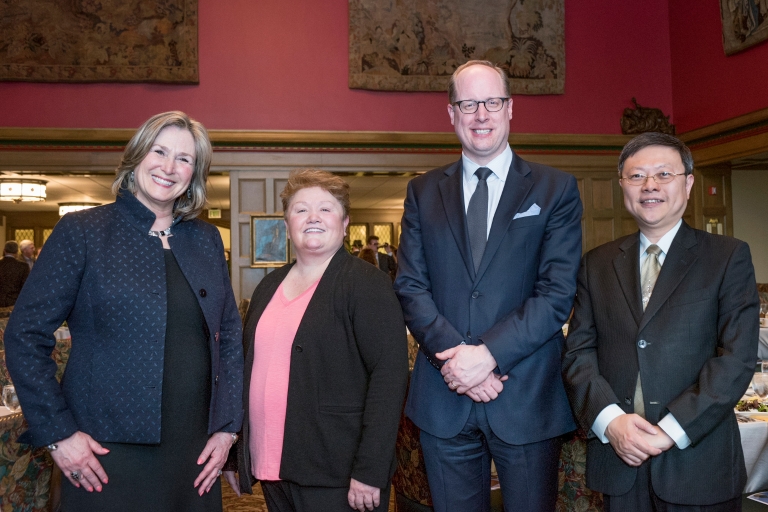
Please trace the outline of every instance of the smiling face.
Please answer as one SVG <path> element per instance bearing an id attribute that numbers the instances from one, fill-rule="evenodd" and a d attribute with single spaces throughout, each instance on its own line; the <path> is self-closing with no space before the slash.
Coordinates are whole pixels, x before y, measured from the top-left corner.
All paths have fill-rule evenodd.
<path id="1" fill-rule="evenodd" d="M 677 174 L 685 172 L 680 153 L 674 148 L 663 146 L 649 146 L 642 149 L 626 160 L 622 169 L 622 177 L 626 178 L 634 174 L 642 174 L 649 177 L 644 185 L 636 186 L 620 181 L 624 196 L 625 207 L 636 220 L 640 230 L 652 243 L 656 242 L 676 224 L 685 211 L 694 179 L 693 175 L 677 176 L 670 182 L 662 185 L 658 184 L 651 176 L 661 172 L 669 172 Z"/>
<path id="2" fill-rule="evenodd" d="M 345 217 L 343 207 L 335 197 L 327 191 L 319 187 L 309 187 L 298 190 L 294 195 L 289 204 L 285 222 L 290 238 L 293 242 L 296 252 L 297 260 L 303 260 L 308 258 L 323 257 L 330 258 L 342 246 L 346 228 L 349 222 L 349 218 Z"/>
<path id="3" fill-rule="evenodd" d="M 173 126 L 168 126 L 160 131 L 148 153 L 134 171 L 134 177 L 137 199 L 159 217 L 171 214 L 174 202 L 178 197 L 185 193 L 191 182 L 194 170 L 195 158 L 195 146 L 193 136 L 188 130 Z"/>
<path id="4" fill-rule="evenodd" d="M 478 110 L 472 114 L 463 114 L 456 105 L 448 105 L 448 112 L 456 133 L 462 145 L 463 153 L 474 162 L 480 165 L 485 165 L 503 152 L 507 145 L 512 115 L 512 102 L 510 98 L 499 112 L 488 112 L 484 104 L 478 106 Z M 493 68 L 482 65 L 472 65 L 463 70 L 456 78 L 456 101 L 472 100 L 483 101 L 493 98 L 504 98 L 506 94 L 500 76 Z"/>

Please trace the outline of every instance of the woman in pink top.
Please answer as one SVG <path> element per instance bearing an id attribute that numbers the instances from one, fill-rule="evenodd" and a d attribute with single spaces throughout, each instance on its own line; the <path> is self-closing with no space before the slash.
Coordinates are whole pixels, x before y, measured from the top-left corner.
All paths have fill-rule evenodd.
<path id="1" fill-rule="evenodd" d="M 349 219 L 349 187 L 341 178 L 317 169 L 293 170 L 281 195 L 287 230 L 295 249 L 296 262 L 269 273 L 255 289 L 245 321 L 244 425 L 241 438 L 229 457 L 237 461 L 238 477 L 233 470 L 224 473 L 236 492 L 252 492 L 252 484 L 260 480 L 269 512 L 315 512 L 387 510 L 391 478 L 395 468 L 395 442 L 408 374 L 406 330 L 400 306 L 385 272 L 349 254 L 342 245 Z"/>

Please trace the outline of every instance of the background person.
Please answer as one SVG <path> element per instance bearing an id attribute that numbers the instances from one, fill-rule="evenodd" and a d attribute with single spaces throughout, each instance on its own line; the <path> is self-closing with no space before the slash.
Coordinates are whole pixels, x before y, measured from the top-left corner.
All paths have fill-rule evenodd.
<path id="1" fill-rule="evenodd" d="M 618 166 L 625 207 L 638 223 L 639 232 L 597 247 L 582 257 L 576 300 L 562 368 L 573 410 L 583 428 L 592 432 L 587 446 L 586 485 L 603 493 L 607 511 L 727 512 L 741 510 L 741 495 L 747 479 L 738 426 L 733 409 L 748 385 L 753 374 L 757 350 L 759 301 L 749 247 L 742 241 L 693 229 L 682 220 L 693 183 L 693 157 L 684 143 L 671 135 L 647 132 L 629 141 L 621 153 Z"/>
<path id="2" fill-rule="evenodd" d="M 26 239 L 19 242 L 19 246 L 20 252 L 18 259 L 23 262 L 27 264 L 30 270 L 32 269 L 36 260 L 36 251 L 34 241 Z"/>
<path id="3" fill-rule="evenodd" d="M 293 170 L 281 195 L 287 229 L 295 248 L 296 261 L 266 275 L 254 291 L 245 323 L 244 340 L 246 351 L 244 399 L 245 417 L 242 439 L 236 448 L 239 482 L 232 470 L 225 473 L 236 492 L 250 492 L 254 480 L 260 480 L 269 512 L 347 512 L 352 509 L 387 511 L 391 480 L 395 467 L 395 444 L 408 373 L 406 331 L 400 307 L 387 276 L 374 267 L 347 252 L 342 243 L 349 220 L 349 186 L 340 178 L 316 169 Z"/>
<path id="4" fill-rule="evenodd" d="M 65 215 L 56 226 L 12 313 L 5 334 L 7 364 L 30 428 L 19 441 L 47 448 L 67 479 L 62 488 L 63 511 L 221 511 L 219 474 L 241 423 L 242 363 L 241 325 L 227 271 L 222 241 L 216 228 L 195 218 L 203 208 L 212 148 L 204 127 L 180 112 L 166 112 L 146 121 L 127 144 L 113 184 L 116 203 Z M 53 333 L 66 319 L 72 336 L 72 349 L 61 387 L 55 379 L 56 366 L 50 356 L 55 343 Z"/>
<path id="5" fill-rule="evenodd" d="M 377 267 L 388 274 L 393 281 L 394 281 L 397 271 L 397 264 L 395 258 L 388 253 L 379 252 L 380 245 L 378 236 L 372 235 L 367 238 L 367 247 L 373 251 Z"/>
<path id="6" fill-rule="evenodd" d="M 7 241 L 4 246 L 4 256 L 0 262 L 0 307 L 8 307 L 14 305 L 29 274 L 30 268 L 24 263 L 17 260 L 17 255 L 19 251 L 19 245 L 14 241 Z"/>

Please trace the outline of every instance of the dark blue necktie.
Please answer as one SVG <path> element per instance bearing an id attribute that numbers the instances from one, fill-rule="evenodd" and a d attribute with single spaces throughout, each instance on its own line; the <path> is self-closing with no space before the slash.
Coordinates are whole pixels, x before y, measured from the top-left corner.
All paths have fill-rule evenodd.
<path id="1" fill-rule="evenodd" d="M 488 167 L 481 167 L 476 170 L 475 174 L 479 180 L 476 188 L 470 200 L 467 211 L 467 222 L 470 240 L 470 245 L 475 271 L 477 274 L 487 241 L 488 194 L 487 178 L 493 173 Z"/>

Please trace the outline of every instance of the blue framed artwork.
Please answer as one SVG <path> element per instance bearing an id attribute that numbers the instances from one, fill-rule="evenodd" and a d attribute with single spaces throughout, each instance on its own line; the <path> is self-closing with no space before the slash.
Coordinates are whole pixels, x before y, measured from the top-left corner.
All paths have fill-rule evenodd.
<path id="1" fill-rule="evenodd" d="M 280 215 L 268 215 L 264 216 L 251 216 L 251 267 L 276 267 L 281 266 L 289 262 L 289 245 L 284 218 Z"/>

